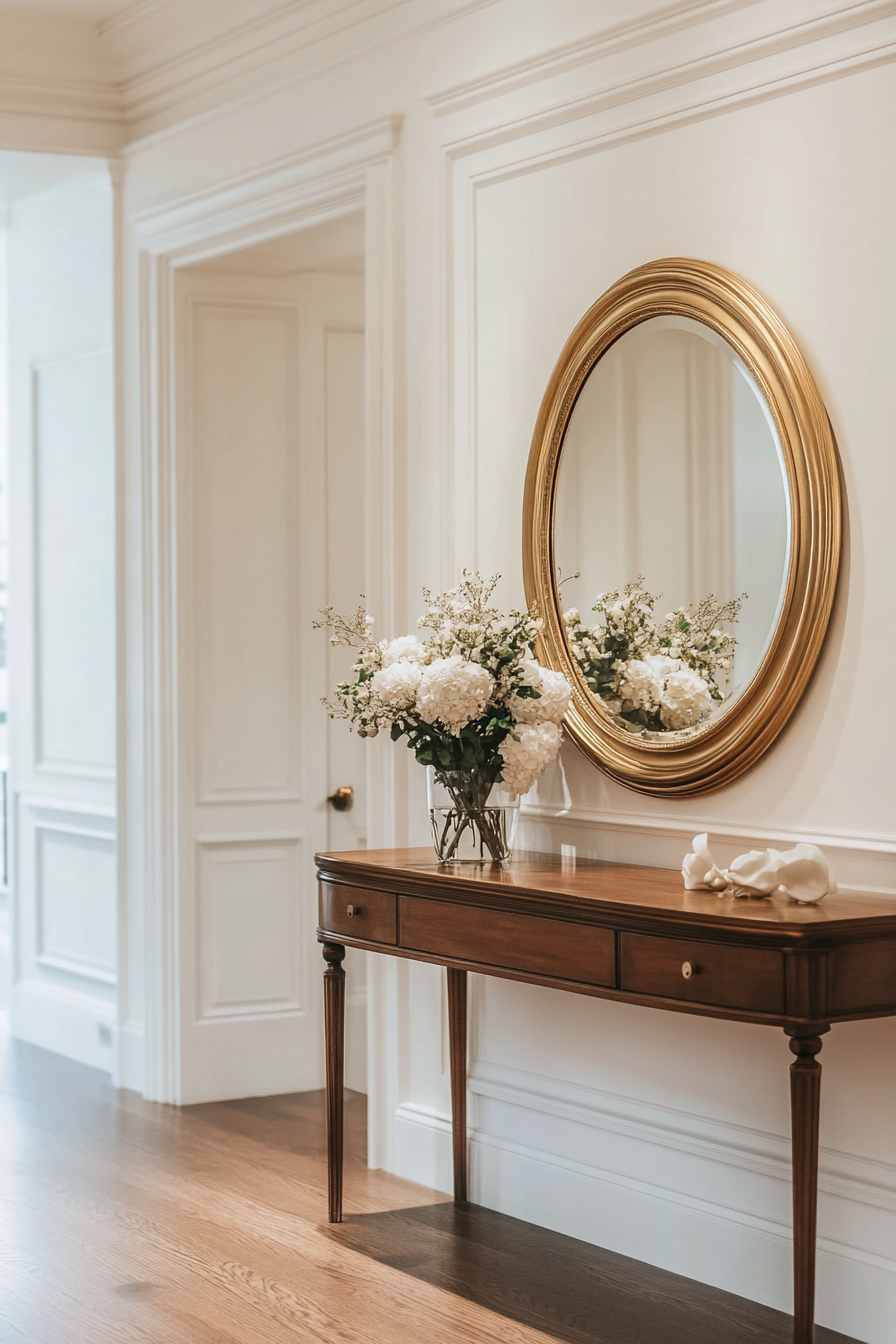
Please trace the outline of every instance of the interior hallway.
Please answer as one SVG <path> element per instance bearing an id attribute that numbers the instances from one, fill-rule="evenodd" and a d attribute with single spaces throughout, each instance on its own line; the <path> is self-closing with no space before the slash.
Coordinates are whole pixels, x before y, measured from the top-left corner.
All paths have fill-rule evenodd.
<path id="1" fill-rule="evenodd" d="M 787 1344 L 790 1318 L 747 1301 L 473 1205 L 457 1210 L 446 1197 L 365 1166 L 365 1099 L 352 1093 L 347 1102 L 346 1223 L 327 1226 L 323 1093 L 308 1093 L 176 1109 L 144 1102 L 131 1092 L 115 1094 L 105 1074 L 29 1046 L 4 1041 L 0 1071 L 0 1337 L 2 1344 L 268 1344 L 325 1341 L 329 1344 L 543 1344 Z M 844 1336 L 819 1328 L 816 1344 L 851 1344 Z"/>

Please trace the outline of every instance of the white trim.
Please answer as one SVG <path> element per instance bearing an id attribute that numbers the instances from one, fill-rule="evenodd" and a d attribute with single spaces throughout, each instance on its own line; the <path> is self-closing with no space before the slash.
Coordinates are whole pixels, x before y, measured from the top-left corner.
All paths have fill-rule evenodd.
<path id="1" fill-rule="evenodd" d="M 388 117 L 160 208 L 147 211 L 132 221 L 140 280 L 139 380 L 141 407 L 140 439 L 130 449 L 131 493 L 141 502 L 141 552 L 129 554 L 130 591 L 142 594 L 140 657 L 132 650 L 128 681 L 132 723 L 139 713 L 143 723 L 143 762 L 139 777 L 131 770 L 127 843 L 145 857 L 142 870 L 128 863 L 129 882 L 141 884 L 145 914 L 146 980 L 146 1096 L 154 1100 L 177 1101 L 180 1094 L 180 980 L 179 911 L 180 904 L 178 799 L 176 481 L 172 373 L 174 342 L 173 284 L 175 268 L 364 208 L 367 228 L 368 469 L 370 594 L 392 601 L 394 556 L 392 501 L 396 429 L 394 418 L 396 366 L 394 234 L 397 220 L 395 162 L 401 119 Z M 392 792 L 381 787 L 378 795 L 389 801 Z"/>
<path id="2" fill-rule="evenodd" d="M 327 3 L 328 24 L 311 33 L 296 4 L 288 4 L 190 49 L 161 58 L 153 68 L 139 69 L 142 53 L 124 59 L 125 76 L 120 87 L 127 121 L 137 129 L 138 138 L 130 146 L 143 150 L 217 119 L 223 111 L 242 110 L 285 88 L 293 88 L 357 60 L 498 4 L 502 0 L 428 0 L 425 8 L 402 0 L 348 0 L 352 7 L 366 6 L 366 12 L 348 20 Z M 235 91 L 235 97 L 220 96 L 225 89 Z M 201 110 L 192 110 L 198 100 Z"/>
<path id="3" fill-rule="evenodd" d="M 328 139 L 172 203 L 144 210 L 132 218 L 139 244 L 148 251 L 166 254 L 173 265 L 189 264 L 335 218 L 365 207 L 367 167 L 388 159 L 396 150 L 401 133 L 402 117 L 390 116 Z"/>
<path id="4" fill-rule="evenodd" d="M 631 48 L 646 44 L 755 5 L 756 0 L 684 0 L 668 7 L 601 31 L 590 38 L 572 42 L 491 72 L 487 75 L 446 89 L 431 96 L 428 100 L 436 115 L 442 116 L 461 111 L 550 78 L 562 75 L 599 60 L 604 60 Z"/>
<path id="5" fill-rule="evenodd" d="M 684 825 L 679 818 L 663 814 L 639 813 L 608 809 L 570 808 L 568 812 L 526 801 L 521 808 L 523 817 L 541 820 L 557 820 L 567 824 L 577 824 L 600 830 L 624 830 L 646 835 L 689 837 L 692 827 L 709 832 L 722 841 L 763 843 L 780 842 L 791 844 L 806 841 L 825 847 L 896 856 L 896 836 L 820 828 L 796 829 L 760 825 L 749 827 L 722 820 L 690 820 Z"/>
<path id="6" fill-rule="evenodd" d="M 790 1138 L 711 1118 L 698 1113 L 650 1103 L 593 1088 L 481 1061 L 473 1069 L 469 1083 L 471 1094 L 500 1101 L 551 1117 L 634 1139 L 783 1182 L 789 1186 L 792 1179 Z M 868 1159 L 821 1146 L 819 1162 L 819 1192 L 884 1210 L 896 1216 L 896 1165 Z M 896 1272 L 896 1252 L 893 1257 L 883 1257 L 892 1272 Z"/>
<path id="7" fill-rule="evenodd" d="M 34 980 L 21 980 L 13 987 L 11 1009 L 12 1034 L 18 1038 L 96 1068 L 111 1072 L 114 1060 L 114 1035 L 116 1027 L 116 1009 L 114 997 L 105 998 Z M 99 1030 L 101 1026 L 108 1028 L 112 1036 L 112 1048 L 99 1044 Z"/>
<path id="8" fill-rule="evenodd" d="M 472 1201 L 761 1301 L 782 1311 L 791 1311 L 790 1141 L 787 1137 L 481 1061 L 471 1068 L 470 1187 Z M 818 1322 L 883 1344 L 892 1331 L 879 1317 L 879 1303 L 891 1299 L 896 1277 L 896 1258 L 873 1248 L 894 1243 L 879 1221 L 896 1216 L 896 1167 L 822 1147 L 819 1174 L 820 1206 Z M 394 1172 L 449 1193 L 452 1177 L 451 1119 L 434 1108 L 406 1102 L 397 1107 L 392 1121 L 399 1141 Z M 677 1188 L 663 1181 L 666 1171 L 675 1173 Z M 484 1115 L 500 1125 L 499 1130 L 484 1123 Z"/>

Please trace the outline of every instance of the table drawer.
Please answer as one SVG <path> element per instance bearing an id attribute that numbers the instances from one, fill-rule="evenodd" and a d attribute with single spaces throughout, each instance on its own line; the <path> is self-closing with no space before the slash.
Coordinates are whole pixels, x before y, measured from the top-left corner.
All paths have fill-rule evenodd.
<path id="1" fill-rule="evenodd" d="M 322 929 L 350 938 L 393 945 L 397 944 L 396 897 L 390 893 L 321 882 L 319 886 L 319 922 Z"/>
<path id="2" fill-rule="evenodd" d="M 628 992 L 729 1008 L 769 1013 L 783 1013 L 785 1008 L 785 977 L 783 954 L 777 951 L 626 933 L 620 935 L 620 987 Z"/>
<path id="3" fill-rule="evenodd" d="M 612 930 L 507 912 L 479 909 L 401 896 L 400 901 L 400 947 L 445 957 L 596 985 L 613 986 L 615 982 L 615 936 Z"/>

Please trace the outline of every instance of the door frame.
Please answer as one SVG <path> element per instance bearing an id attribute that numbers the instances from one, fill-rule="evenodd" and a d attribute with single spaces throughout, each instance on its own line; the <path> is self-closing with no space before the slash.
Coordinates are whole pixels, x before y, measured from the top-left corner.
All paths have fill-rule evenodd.
<path id="1" fill-rule="evenodd" d="M 176 494 L 178 446 L 173 408 L 176 387 L 174 277 L 176 269 L 363 210 L 365 214 L 366 412 L 365 456 L 367 509 L 366 593 L 386 629 L 394 624 L 404 588 L 404 555 L 395 541 L 403 445 L 399 436 L 402 363 L 397 295 L 400 220 L 399 117 L 389 117 L 207 190 L 126 220 L 127 287 L 137 319 L 127 333 L 133 342 L 128 364 L 123 513 L 118 562 L 125 617 L 118 634 L 124 668 L 119 749 L 120 882 L 119 899 L 120 959 L 117 1081 L 154 1101 L 180 1102 L 180 856 L 179 851 Z M 398 804 L 393 752 L 368 752 L 369 844 L 399 844 L 402 812 Z"/>

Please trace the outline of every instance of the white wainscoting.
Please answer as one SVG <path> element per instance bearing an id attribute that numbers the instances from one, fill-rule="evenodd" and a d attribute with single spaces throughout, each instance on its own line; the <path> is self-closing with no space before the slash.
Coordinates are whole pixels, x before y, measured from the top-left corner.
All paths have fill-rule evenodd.
<path id="1" fill-rule="evenodd" d="M 279 1012 L 302 1012 L 307 993 L 300 953 L 302 931 L 298 924 L 295 894 L 301 881 L 301 866 L 305 859 L 301 838 L 295 837 L 278 841 L 236 840 L 201 843 L 197 845 L 197 956 L 198 1018 L 200 1022 Z"/>
<path id="2" fill-rule="evenodd" d="M 76 810 L 71 803 L 20 794 L 16 800 L 18 880 L 29 895 L 28 905 L 19 911 L 11 1017 L 13 1035 L 100 1068 L 110 1069 L 116 1016 L 116 897 L 115 816 L 101 811 Z"/>

